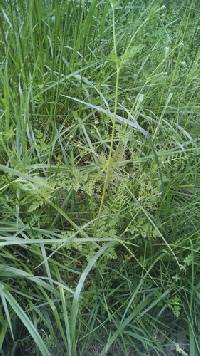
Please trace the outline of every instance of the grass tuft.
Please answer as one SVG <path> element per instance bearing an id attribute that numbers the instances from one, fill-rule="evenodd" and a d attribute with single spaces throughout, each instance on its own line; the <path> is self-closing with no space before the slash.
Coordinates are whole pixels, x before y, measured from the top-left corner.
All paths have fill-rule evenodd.
<path id="1" fill-rule="evenodd" d="M 200 355 L 199 273 L 200 269 L 199 241 L 200 221 L 199 217 L 200 187 L 199 105 L 200 97 L 199 1 L 121 0 L 97 0 L 21 1 L 2 0 L 0 6 L 0 221 L 0 352 L 4 355 L 124 355 Z"/>

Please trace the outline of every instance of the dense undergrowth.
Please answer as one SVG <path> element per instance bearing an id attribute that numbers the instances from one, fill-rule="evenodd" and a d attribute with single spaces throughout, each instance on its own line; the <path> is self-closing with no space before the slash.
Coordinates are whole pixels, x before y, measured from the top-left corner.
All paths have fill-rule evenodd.
<path id="1" fill-rule="evenodd" d="M 162 1 L 54 0 L 2 1 L 0 24 L 0 231 L 0 348 L 3 355 L 143 355 L 200 355 L 200 255 L 200 222 L 199 215 L 200 193 L 199 135 L 200 131 L 200 80 L 199 71 L 200 1 Z"/>

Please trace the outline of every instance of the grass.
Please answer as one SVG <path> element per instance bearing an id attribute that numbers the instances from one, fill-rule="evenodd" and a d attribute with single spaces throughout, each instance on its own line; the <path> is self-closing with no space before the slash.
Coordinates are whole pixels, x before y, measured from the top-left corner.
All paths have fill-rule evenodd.
<path id="1" fill-rule="evenodd" d="M 200 295 L 199 214 L 200 194 L 199 135 L 200 131 L 199 110 L 200 92 L 199 1 L 102 0 L 19 1 L 1 0 L 0 37 L 0 201 L 1 205 L 0 218 L 0 348 L 2 355 L 140 355 L 200 355 L 200 315 L 199 311 Z"/>

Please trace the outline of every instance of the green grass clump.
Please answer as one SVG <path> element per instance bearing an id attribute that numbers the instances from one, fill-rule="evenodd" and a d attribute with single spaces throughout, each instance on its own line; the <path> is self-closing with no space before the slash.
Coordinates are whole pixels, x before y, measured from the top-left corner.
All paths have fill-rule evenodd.
<path id="1" fill-rule="evenodd" d="M 43 0 L 16 1 L 2 0 L 0 7 L 0 217 L 0 348 L 2 355 L 131 355 L 200 355 L 200 285 L 199 281 L 200 265 L 199 245 L 200 217 L 199 213 L 200 197 L 200 147 L 199 143 L 200 61 L 199 37 L 200 33 L 200 1 L 100 0 Z"/>

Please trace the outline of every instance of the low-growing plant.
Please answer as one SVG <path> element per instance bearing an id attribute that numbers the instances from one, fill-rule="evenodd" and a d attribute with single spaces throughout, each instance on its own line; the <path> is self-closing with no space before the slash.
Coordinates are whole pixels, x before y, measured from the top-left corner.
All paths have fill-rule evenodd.
<path id="1" fill-rule="evenodd" d="M 140 355 L 198 355 L 200 351 L 199 328 L 199 277 L 199 199 L 200 195 L 199 142 L 199 36 L 200 30 L 199 17 L 200 5 L 198 1 L 122 0 L 100 0 L 18 1 L 2 0 L 0 7 L 0 138 L 0 282 L 0 350 L 3 355 Z"/>

